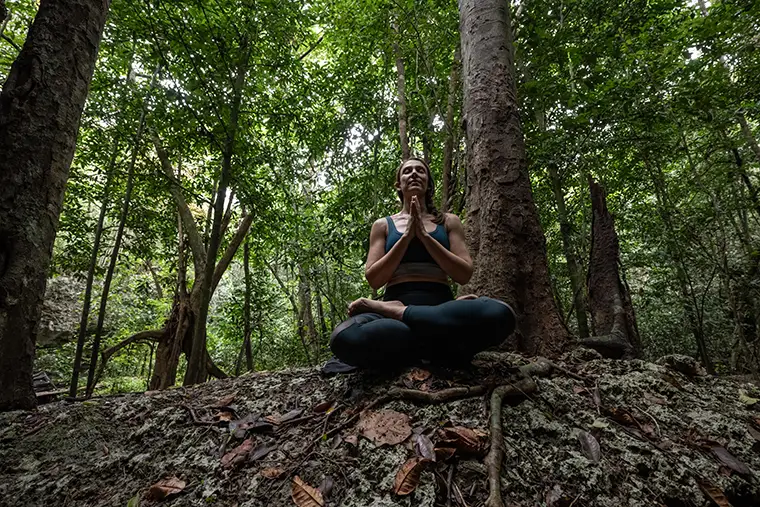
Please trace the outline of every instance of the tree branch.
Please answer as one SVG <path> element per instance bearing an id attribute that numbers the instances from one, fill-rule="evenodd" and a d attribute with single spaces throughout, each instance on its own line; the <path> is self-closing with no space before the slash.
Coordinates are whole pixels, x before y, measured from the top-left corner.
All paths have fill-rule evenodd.
<path id="1" fill-rule="evenodd" d="M 170 181 L 170 191 L 177 204 L 178 210 L 184 224 L 193 255 L 195 268 L 196 273 L 202 273 L 203 267 L 206 261 L 206 252 L 203 245 L 203 241 L 198 231 L 197 226 L 188 205 L 183 196 L 178 185 L 175 184 L 174 172 L 165 149 L 164 149 L 158 136 L 154 134 L 153 141 L 157 154 L 161 162 L 162 170 Z"/>
<path id="2" fill-rule="evenodd" d="M 211 289 L 211 293 L 213 294 L 222 276 L 229 266 L 236 253 L 249 230 L 253 220 L 253 216 L 250 214 L 243 217 L 235 234 L 226 249 L 222 257 L 216 265 L 212 280 Z"/>

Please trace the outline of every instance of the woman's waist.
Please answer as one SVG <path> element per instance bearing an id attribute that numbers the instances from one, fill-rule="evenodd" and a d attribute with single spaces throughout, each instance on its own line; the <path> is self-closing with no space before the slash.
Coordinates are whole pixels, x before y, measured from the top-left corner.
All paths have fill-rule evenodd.
<path id="1" fill-rule="evenodd" d="M 388 301 L 400 301 L 407 305 L 437 305 L 454 299 L 446 278 L 442 281 L 425 279 L 419 280 L 412 279 L 410 280 L 400 280 L 394 283 L 389 282 L 384 293 L 383 300 Z"/>

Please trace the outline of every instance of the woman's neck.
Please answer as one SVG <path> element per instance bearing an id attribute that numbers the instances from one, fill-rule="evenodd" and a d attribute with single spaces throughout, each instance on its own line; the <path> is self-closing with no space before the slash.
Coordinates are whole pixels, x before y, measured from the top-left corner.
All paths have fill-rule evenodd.
<path id="1" fill-rule="evenodd" d="M 411 202 L 413 195 L 404 196 L 403 206 L 401 212 L 405 214 L 409 214 L 411 207 Z M 428 213 L 426 205 L 424 196 L 418 195 L 418 204 L 420 208 L 421 214 L 424 215 Z"/>

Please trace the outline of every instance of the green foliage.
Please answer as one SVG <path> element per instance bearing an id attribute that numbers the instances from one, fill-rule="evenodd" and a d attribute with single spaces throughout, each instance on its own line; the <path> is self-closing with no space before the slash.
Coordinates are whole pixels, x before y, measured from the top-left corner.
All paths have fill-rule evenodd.
<path id="1" fill-rule="evenodd" d="M 362 276 L 371 222 L 398 209 L 392 183 L 399 156 L 394 42 L 405 64 L 411 145 L 415 152 L 429 154 L 440 192 L 444 140 L 454 135 L 454 204 L 461 209 L 466 189 L 460 88 L 455 91 L 455 118 L 451 131 L 444 124 L 451 68 L 459 34 L 456 4 L 433 0 L 300 2 L 232 0 L 113 2 L 80 132 L 55 249 L 53 274 L 85 277 L 98 213 L 108 195 L 106 226 L 95 279 L 103 275 L 115 231 L 130 157 L 136 152 L 137 180 L 115 287 L 109 300 L 107 347 L 138 331 L 162 327 L 177 290 L 178 268 L 177 210 L 148 136 L 136 147 L 134 136 L 152 72 L 160 65 L 156 89 L 148 101 L 147 124 L 162 140 L 175 167 L 181 167 L 180 185 L 202 235 L 208 234 L 207 218 L 220 172 L 223 149 L 228 139 L 235 68 L 247 64 L 239 127 L 233 148 L 231 221 L 222 251 L 244 212 L 255 216 L 249 233 L 252 342 L 256 369 L 275 369 L 325 359 L 330 330 L 346 317 L 347 302 L 371 293 Z M 571 328 L 575 329 L 570 281 L 549 168 L 556 168 L 570 226 L 571 249 L 585 272 L 590 248 L 589 175 L 604 182 L 620 241 L 622 261 L 648 357 L 671 352 L 696 353 L 694 326 L 704 335 L 711 356 L 727 372 L 755 368 L 760 319 L 758 265 L 760 206 L 757 202 L 760 163 L 736 117 L 740 108 L 756 143 L 760 113 L 759 3 L 745 0 L 714 1 L 703 16 L 698 3 L 680 1 L 538 0 L 513 5 L 518 88 L 534 193 L 547 239 L 547 252 L 557 297 Z M 214 296 L 208 323 L 208 347 L 213 358 L 227 373 L 235 371 L 243 340 L 245 286 L 241 247 Z M 113 357 L 101 385 L 104 390 L 141 389 L 149 375 L 151 346 L 141 342 Z M 32 2 L 7 1 L 12 17 L 4 33 L 20 45 L 34 13 Z M 311 290 L 317 342 L 305 348 L 299 336 L 300 286 Z M 69 374 L 72 346 L 41 354 L 38 366 Z M 17 50 L 0 39 L 0 78 L 6 75 Z M 111 186 L 104 187 L 114 155 Z"/>

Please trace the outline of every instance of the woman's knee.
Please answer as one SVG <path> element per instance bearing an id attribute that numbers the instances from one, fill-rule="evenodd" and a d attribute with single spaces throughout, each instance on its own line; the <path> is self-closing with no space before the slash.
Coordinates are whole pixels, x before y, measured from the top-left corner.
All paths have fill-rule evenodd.
<path id="1" fill-rule="evenodd" d="M 491 330 L 496 331 L 502 336 L 506 337 L 514 331 L 516 326 L 516 315 L 513 309 L 507 304 L 499 300 L 484 297 L 479 299 L 481 309 L 481 313 L 480 317 L 484 325 Z"/>
<path id="2" fill-rule="evenodd" d="M 330 339 L 330 348 L 334 355 L 349 364 L 353 364 L 356 359 L 356 354 L 362 349 L 359 345 L 359 339 L 358 332 L 360 324 L 354 316 L 345 321 L 335 328 Z"/>

